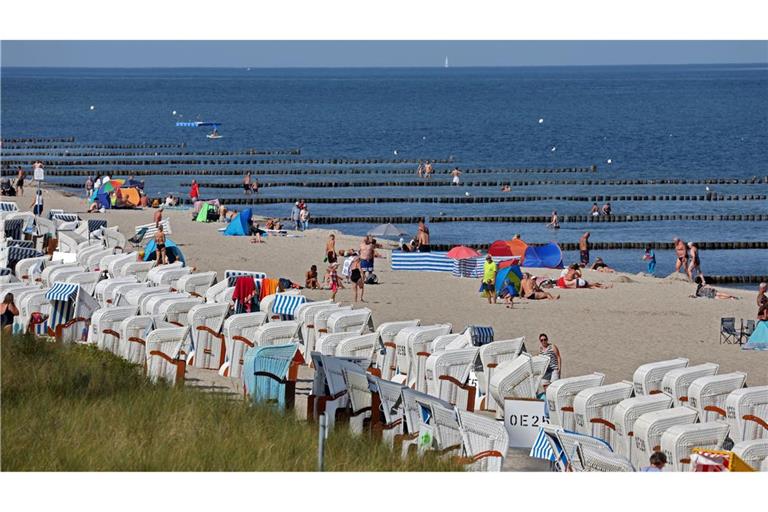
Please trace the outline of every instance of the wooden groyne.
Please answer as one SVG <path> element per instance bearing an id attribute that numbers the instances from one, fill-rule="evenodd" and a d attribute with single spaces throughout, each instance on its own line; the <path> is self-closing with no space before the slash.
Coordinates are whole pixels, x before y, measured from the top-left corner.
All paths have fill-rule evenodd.
<path id="1" fill-rule="evenodd" d="M 66 167 L 140 166 L 157 165 L 175 166 L 188 165 L 230 165 L 299 164 L 363 165 L 380 164 L 407 164 L 416 165 L 419 160 L 411 159 L 358 158 L 318 158 L 316 159 L 240 159 L 236 160 L 226 159 L 144 159 L 96 160 L 76 160 L 52 162 L 47 162 L 45 167 L 52 169 Z M 3 167 L 14 166 L 30 166 L 38 159 L 31 159 L 3 160 Z M 444 164 L 454 162 L 448 159 L 434 159 L 433 162 L 437 164 Z M 165 174 L 170 170 L 166 169 Z"/>
<path id="2" fill-rule="evenodd" d="M 561 224 L 572 223 L 614 223 L 637 222 L 672 221 L 742 222 L 761 222 L 768 221 L 768 214 L 742 214 L 720 215 L 692 214 L 663 214 L 659 215 L 611 215 L 594 217 L 590 215 L 562 215 L 558 217 Z M 430 218 L 430 223 L 450 223 L 457 222 L 488 223 L 537 223 L 546 224 L 550 222 L 550 217 L 545 215 L 502 215 L 498 216 L 434 216 Z M 422 220 L 424 216 L 322 216 L 313 218 L 312 222 L 317 225 L 359 223 L 380 224 L 388 223 L 401 224 L 414 224 Z"/>
<path id="3" fill-rule="evenodd" d="M 95 151 L 71 151 L 67 150 L 47 151 L 20 151 L 27 148 L 14 148 L 16 151 L 8 151 L 6 146 L 1 153 L 7 157 L 25 157 L 36 156 L 48 158 L 102 157 L 150 157 L 207 156 L 214 157 L 260 155 L 268 156 L 275 155 L 301 155 L 301 149 L 278 149 L 274 150 L 262 149 L 250 149 L 238 151 L 150 151 L 143 150 L 139 151 L 119 151 L 115 150 Z"/>
<path id="4" fill-rule="evenodd" d="M 674 250 L 674 245 L 671 241 L 667 242 L 655 242 L 651 241 L 645 242 L 629 241 L 631 242 L 592 242 L 590 245 L 592 251 L 616 250 L 635 250 L 642 251 L 649 245 L 656 250 Z M 753 250 L 768 249 L 768 241 L 735 241 L 731 242 L 717 241 L 710 241 L 706 242 L 696 242 L 700 250 Z M 578 242 L 558 242 L 558 244 L 563 251 L 579 251 Z M 431 244 L 432 249 L 436 251 L 446 251 L 456 246 L 458 244 L 441 244 Z M 477 250 L 487 250 L 490 243 L 474 244 L 469 243 L 467 244 L 461 244 Z M 527 242 L 532 245 L 540 244 L 537 242 Z"/>

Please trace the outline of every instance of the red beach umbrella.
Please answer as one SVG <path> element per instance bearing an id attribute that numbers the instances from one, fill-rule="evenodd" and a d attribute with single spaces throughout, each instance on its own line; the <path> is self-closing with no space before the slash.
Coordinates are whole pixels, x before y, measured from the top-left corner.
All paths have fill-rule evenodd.
<path id="1" fill-rule="evenodd" d="M 475 250 L 465 246 L 457 246 L 448 251 L 447 256 L 449 258 L 458 260 L 479 257 L 480 253 Z"/>

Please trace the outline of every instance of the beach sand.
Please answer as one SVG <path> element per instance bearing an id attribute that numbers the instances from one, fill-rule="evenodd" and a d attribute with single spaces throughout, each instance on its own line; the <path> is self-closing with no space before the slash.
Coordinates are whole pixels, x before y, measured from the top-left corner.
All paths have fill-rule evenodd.
<path id="1" fill-rule="evenodd" d="M 597 371 L 606 374 L 606 383 L 632 379 L 633 372 L 640 364 L 679 357 L 689 358 L 691 364 L 712 362 L 720 364 L 720 372 L 747 371 L 749 386 L 768 384 L 768 352 L 741 351 L 737 345 L 721 344 L 719 335 L 720 317 L 754 320 L 757 311 L 755 291 L 727 290 L 741 300 L 692 299 L 696 287 L 678 277 L 659 278 L 618 273 L 613 274 L 585 271 L 586 280 L 613 284 L 611 289 L 552 290 L 562 296 L 559 301 L 537 301 L 517 300 L 513 309 L 488 304 L 478 293 L 479 279 L 454 278 L 447 273 L 390 271 L 389 250 L 379 250 L 383 257 L 375 260 L 375 271 L 381 284 L 365 287 L 366 306 L 372 309 L 375 323 L 418 318 L 424 324 L 450 322 L 457 331 L 470 324 L 493 325 L 496 339 L 525 336 L 528 352 L 538 351 L 538 333 L 545 332 L 561 352 L 563 365 L 561 377 L 575 376 Z M 165 210 L 163 216 L 171 221 L 172 233 L 169 237 L 181 247 L 188 264 L 201 271 L 216 270 L 221 278 L 225 269 L 262 271 L 273 277 L 284 277 L 303 284 L 305 273 L 313 263 L 317 265 L 320 276 L 324 275 L 323 252 L 329 230 L 311 229 L 295 237 L 268 236 L 263 244 L 250 244 L 250 237 L 226 237 L 217 231 L 224 223 L 193 223 L 190 210 Z M 85 200 L 53 190 L 45 190 L 45 207 L 80 213 L 82 218 L 107 218 L 110 226 L 118 225 L 123 234 L 131 236 L 136 225 L 151 222 L 155 210 L 111 210 L 104 214 L 87 214 Z M 357 248 L 361 239 L 336 232 L 336 249 Z M 303 290 L 304 295 L 314 301 L 331 297 L 328 290 Z M 352 303 L 353 291 L 346 289 L 339 292 L 337 299 L 346 304 Z M 533 269 L 535 275 L 554 277 L 560 274 L 557 270 Z M 32 195 L 19 202 L 20 209 L 26 210 Z M 521 456 L 519 469 L 532 469 Z"/>

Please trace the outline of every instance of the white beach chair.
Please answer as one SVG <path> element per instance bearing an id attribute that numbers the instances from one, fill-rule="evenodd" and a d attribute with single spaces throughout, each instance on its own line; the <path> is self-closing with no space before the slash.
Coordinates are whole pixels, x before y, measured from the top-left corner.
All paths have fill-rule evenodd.
<path id="1" fill-rule="evenodd" d="M 225 320 L 222 331 L 225 337 L 226 351 L 226 359 L 225 363 L 219 371 L 222 376 L 228 376 L 234 378 L 240 378 L 242 371 L 245 351 L 249 348 L 255 346 L 253 340 L 255 336 L 256 329 L 266 323 L 266 313 L 262 312 L 252 312 L 232 315 Z"/>
<path id="2" fill-rule="evenodd" d="M 202 304 L 202 299 L 198 297 L 188 297 L 182 299 L 162 302 L 159 306 L 158 315 L 161 319 L 171 324 L 178 326 L 188 326 L 188 314 L 193 307 Z"/>
<path id="3" fill-rule="evenodd" d="M 662 393 L 654 393 L 625 399 L 618 403 L 613 411 L 611 421 L 614 432 L 614 441 L 611 445 L 615 452 L 632 460 L 632 448 L 634 444 L 634 425 L 638 417 L 646 413 L 670 408 L 673 402 L 672 398 Z M 609 423 L 604 424 L 611 428 Z"/>
<path id="4" fill-rule="evenodd" d="M 661 392 L 662 390 L 662 381 L 665 374 L 672 370 L 687 367 L 689 362 L 688 358 L 678 358 L 669 360 L 644 364 L 638 367 L 633 376 L 633 381 L 636 395 L 644 395 Z"/>
<path id="5" fill-rule="evenodd" d="M 186 349 L 189 327 L 157 328 L 150 332 L 145 341 L 146 361 L 146 374 L 150 381 L 155 382 L 162 380 L 179 385 L 183 385 L 186 371 Z"/>
<path id="6" fill-rule="evenodd" d="M 39 278 L 38 278 L 44 287 L 50 286 L 56 279 L 57 275 L 63 272 L 70 272 L 74 271 L 81 272 L 85 270 L 82 266 L 75 264 L 60 264 L 56 265 L 49 265 L 44 268 Z"/>
<path id="7" fill-rule="evenodd" d="M 430 354 L 429 349 L 433 340 L 439 336 L 449 334 L 452 329 L 452 324 L 436 324 L 424 326 L 407 327 L 399 331 L 395 337 L 396 355 L 398 374 L 407 379 L 407 384 L 422 392 L 426 392 L 426 382 L 425 378 L 426 360 Z"/>
<path id="8" fill-rule="evenodd" d="M 67 279 L 72 276 L 81 274 L 86 271 L 82 268 L 72 267 L 67 269 L 62 269 L 55 271 L 50 274 L 51 282 L 51 286 L 55 282 L 66 282 Z"/>
<path id="9" fill-rule="evenodd" d="M 87 269 L 88 267 L 87 263 L 91 256 L 98 254 L 104 251 L 104 247 L 100 244 L 94 243 L 79 248 L 76 254 L 77 263 Z"/>
<path id="10" fill-rule="evenodd" d="M 580 376 L 564 378 L 553 381 L 547 388 L 546 393 L 546 397 L 550 418 L 550 422 L 554 425 L 562 427 L 566 430 L 575 431 L 575 419 L 573 415 L 573 401 L 576 395 L 582 390 L 603 385 L 605 377 L 603 373 L 596 373 Z"/>
<path id="11" fill-rule="evenodd" d="M 425 373 L 428 393 L 456 406 L 463 410 L 473 411 L 475 406 L 475 399 L 476 391 L 475 387 L 467 383 L 472 368 L 478 355 L 478 346 L 464 349 L 443 351 L 430 355 L 427 359 Z"/>
<path id="12" fill-rule="evenodd" d="M 255 346 L 263 346 L 287 343 L 296 342 L 300 334 L 299 324 L 295 321 L 283 321 L 281 322 L 273 322 L 262 325 L 254 331 L 254 335 L 253 342 Z"/>
<path id="13" fill-rule="evenodd" d="M 190 328 L 190 334 L 194 350 L 194 358 L 192 363 L 193 367 L 219 370 L 225 362 L 226 352 L 225 337 L 221 332 L 229 307 L 225 304 L 200 304 L 201 298 L 193 298 L 197 303 L 188 310 L 186 323 Z"/>
<path id="14" fill-rule="evenodd" d="M 316 302 L 306 302 L 299 305 L 295 311 L 294 317 L 301 325 L 301 333 L 304 344 L 301 348 L 303 356 L 309 361 L 309 353 L 314 350 L 315 334 L 314 318 L 316 313 L 324 309 L 334 309 L 340 306 L 328 300 Z"/>
<path id="15" fill-rule="evenodd" d="M 62 226 L 59 226 L 57 236 L 58 234 L 58 250 L 61 252 L 72 253 L 76 253 L 80 243 L 84 241 L 83 237 L 71 231 L 65 232 L 60 230 Z"/>
<path id="16" fill-rule="evenodd" d="M 661 386 L 663 392 L 673 397 L 675 401 L 675 406 L 680 406 L 688 404 L 688 390 L 691 383 L 701 377 L 716 375 L 718 373 L 719 365 L 714 363 L 704 363 L 702 364 L 681 368 L 671 370 L 664 375 Z"/>
<path id="17" fill-rule="evenodd" d="M 627 458 L 620 454 L 606 450 L 580 444 L 576 447 L 575 454 L 582 471 L 589 472 L 634 472 L 635 468 Z"/>
<path id="18" fill-rule="evenodd" d="M 488 391 L 488 385 L 495 369 L 502 362 L 514 359 L 525 351 L 525 336 L 513 339 L 505 340 L 497 340 L 491 343 L 481 346 L 479 350 L 480 368 L 476 373 L 480 395 L 483 396 L 480 406 L 480 409 L 495 411 L 500 408 Z"/>
<path id="19" fill-rule="evenodd" d="M 88 334 L 88 343 L 96 346 L 100 349 L 119 355 L 119 331 L 122 321 L 136 314 L 136 308 L 131 306 L 126 307 L 113 307 L 97 309 L 92 316 Z"/>
<path id="20" fill-rule="evenodd" d="M 14 320 L 14 326 L 13 328 L 15 332 L 26 332 L 31 320 L 32 313 L 39 313 L 50 318 L 51 312 L 51 302 L 46 298 L 47 290 L 38 289 L 32 293 L 25 293 L 23 297 L 18 302 L 19 314 Z M 46 321 L 35 326 L 35 335 L 42 336 L 47 334 L 48 321 Z"/>
<path id="21" fill-rule="evenodd" d="M 367 331 L 369 332 L 373 331 L 372 313 L 370 309 L 366 308 L 336 311 L 329 316 L 327 322 L 327 329 L 329 333 L 347 332 L 357 334 L 362 334 Z"/>
<path id="22" fill-rule="evenodd" d="M 101 230 L 101 238 L 106 247 L 113 248 L 118 247 L 123 248 L 126 246 L 127 240 L 123 234 L 118 231 L 120 230 L 116 227 L 106 227 Z"/>
<path id="23" fill-rule="evenodd" d="M 224 280 L 227 284 L 228 287 L 234 286 L 238 277 L 251 277 L 257 280 L 263 279 L 267 277 L 266 273 L 254 271 L 236 270 L 228 269 L 224 271 Z"/>
<path id="24" fill-rule="evenodd" d="M 724 419 L 730 424 L 730 437 L 736 442 L 760 439 L 768 439 L 768 386 L 757 386 L 755 387 L 737 389 L 728 394 L 725 400 Z"/>
<path id="25" fill-rule="evenodd" d="M 497 417 L 503 417 L 503 405 L 507 398 L 530 399 L 536 398 L 541 381 L 549 363 L 549 357 L 541 355 L 532 356 L 524 353 L 514 359 L 503 362 L 496 367 L 489 384 L 489 391 L 496 403 L 502 405 L 496 413 Z"/>
<path id="26" fill-rule="evenodd" d="M 131 305 L 140 308 L 140 307 L 144 300 L 153 295 L 169 293 L 170 289 L 168 286 L 162 287 L 132 287 L 133 285 L 129 284 L 120 286 L 121 292 L 123 286 L 130 288 L 122 296 L 120 302 L 115 304 L 120 306 L 127 305 Z"/>
<path id="27" fill-rule="evenodd" d="M 118 346 L 118 354 L 131 363 L 144 365 L 146 362 L 146 353 L 145 348 L 146 342 L 146 338 L 152 330 L 154 326 L 154 320 L 149 316 L 132 316 L 122 321 L 117 332 L 119 333 Z"/>
<path id="28" fill-rule="evenodd" d="M 360 366 L 347 366 L 341 369 L 349 398 L 349 423 L 350 431 L 354 434 L 361 434 L 365 428 L 366 420 L 370 420 L 372 413 L 372 395 L 368 375 Z"/>
<path id="29" fill-rule="evenodd" d="M 508 434 L 503 423 L 481 415 L 458 409 L 457 412 L 459 420 L 463 442 L 465 462 L 470 464 L 469 469 L 483 471 L 501 471 L 508 449 L 509 443 Z"/>
<path id="30" fill-rule="evenodd" d="M 65 282 L 76 283 L 80 285 L 85 292 L 92 296 L 93 296 L 97 283 L 101 280 L 101 276 L 99 272 L 82 272 L 80 273 L 73 274 L 66 277 Z"/>
<path id="31" fill-rule="evenodd" d="M 633 384 L 626 381 L 612 384 L 599 386 L 582 390 L 574 398 L 573 404 L 576 432 L 599 438 L 607 442 L 610 446 L 614 447 L 613 430 L 609 427 L 613 411 L 619 402 L 628 398 L 633 394 Z"/>
<path id="32" fill-rule="evenodd" d="M 415 320 L 388 322 L 380 324 L 376 330 L 380 337 L 381 342 L 384 348 L 384 353 L 377 356 L 376 361 L 376 367 L 380 369 L 382 376 L 385 380 L 390 380 L 396 371 L 396 351 L 395 336 L 403 329 L 409 327 L 416 327 L 420 325 L 420 319 Z"/>
<path id="33" fill-rule="evenodd" d="M 404 431 L 404 410 L 402 404 L 402 391 L 405 386 L 391 381 L 373 376 L 369 378 L 371 379 L 373 390 L 377 393 L 380 405 L 381 419 L 381 423 L 374 426 L 376 432 L 380 432 L 382 441 L 390 447 L 394 447 L 394 441 L 396 436 L 401 435 Z"/>
<path id="34" fill-rule="evenodd" d="M 434 436 L 434 431 L 429 438 L 420 440 L 421 427 L 425 425 L 422 410 L 424 407 L 431 411 L 432 405 L 439 406 L 450 410 L 454 409 L 452 405 L 433 396 L 405 387 L 401 392 L 406 430 L 406 433 L 396 437 L 396 441 L 401 441 L 401 453 L 402 457 L 406 457 L 412 447 L 417 447 L 429 440 Z"/>
<path id="35" fill-rule="evenodd" d="M 728 394 L 744 386 L 747 375 L 741 372 L 732 372 L 732 373 L 701 377 L 692 382 L 688 391 L 688 402 L 690 406 L 698 411 L 701 423 L 725 418 L 725 402 Z"/>
<path id="36" fill-rule="evenodd" d="M 127 276 L 134 276 L 138 282 L 146 282 L 148 273 L 154 266 L 154 261 L 140 261 L 142 262 L 133 261 L 120 266 L 120 275 L 124 277 Z"/>
<path id="37" fill-rule="evenodd" d="M 157 276 L 154 284 L 161 285 L 167 284 L 173 289 L 178 289 L 178 282 L 182 277 L 192 275 L 192 269 L 189 267 L 182 267 L 184 268 L 172 269 L 168 269 Z"/>
<path id="38" fill-rule="evenodd" d="M 10 293 L 14 294 L 14 297 L 25 292 L 31 292 L 40 290 L 40 288 L 34 285 L 27 285 L 20 283 L 11 283 L 7 284 L 0 285 L 0 302 L 5 301 L 6 295 Z"/>
<path id="39" fill-rule="evenodd" d="M 230 287 L 226 286 L 226 281 L 222 281 L 212 286 L 206 291 L 204 296 L 207 303 L 220 303 L 229 304 L 232 300 L 235 288 L 234 286 Z"/>
<path id="40" fill-rule="evenodd" d="M 99 271 L 106 270 L 106 268 L 101 268 L 101 263 L 104 258 L 114 256 L 113 249 L 103 249 L 95 251 L 89 255 L 86 259 L 85 264 L 86 268 L 91 271 Z"/>
<path id="41" fill-rule="evenodd" d="M 172 291 L 168 291 L 163 293 L 153 294 L 147 296 L 139 302 L 139 313 L 137 314 L 159 317 L 161 314 L 160 308 L 163 303 L 170 301 L 175 301 L 184 300 L 190 298 L 186 294 L 182 294 Z"/>
<path id="42" fill-rule="evenodd" d="M 358 335 L 354 335 L 341 341 L 336 345 L 335 354 L 338 357 L 348 357 L 365 358 L 372 361 L 375 359 L 374 354 L 376 350 L 380 345 L 379 336 L 377 332 Z"/>
<path id="43" fill-rule="evenodd" d="M 20 281 L 24 284 L 35 284 L 35 278 L 40 276 L 49 261 L 49 256 L 40 256 L 38 257 L 26 258 L 18 261 L 15 268 L 15 274 Z"/>
<path id="44" fill-rule="evenodd" d="M 177 262 L 167 264 L 163 264 L 154 266 L 149 270 L 147 274 L 146 281 L 152 286 L 161 284 L 165 284 L 160 282 L 160 278 L 165 272 L 173 270 L 178 270 L 186 267 L 179 261 L 175 261 Z"/>
<path id="45" fill-rule="evenodd" d="M 661 435 L 661 450 L 667 457 L 668 463 L 674 471 L 689 471 L 690 457 L 693 448 L 700 448 L 721 449 L 729 431 L 729 425 L 723 421 L 710 422 L 671 426 Z"/>
<path id="46" fill-rule="evenodd" d="M 127 264 L 137 262 L 138 254 L 137 252 L 130 252 L 125 254 L 116 255 L 107 262 L 107 269 L 109 274 L 113 277 L 119 277 L 124 276 L 123 269 Z"/>
<path id="47" fill-rule="evenodd" d="M 135 278 L 131 277 L 121 277 L 119 278 L 110 278 L 99 281 L 95 286 L 93 296 L 102 307 L 106 307 L 111 305 L 111 301 L 107 302 L 108 297 L 111 297 L 111 293 L 114 288 L 115 287 L 121 284 L 136 283 Z"/>
<path id="48" fill-rule="evenodd" d="M 175 288 L 180 291 L 188 293 L 193 296 L 204 297 L 206 292 L 213 286 L 217 278 L 217 274 L 214 270 L 209 272 L 193 273 L 181 276 L 175 284 Z"/>
<path id="49" fill-rule="evenodd" d="M 133 282 L 117 282 L 105 286 L 104 299 L 108 306 L 123 306 L 128 305 L 126 296 L 131 290 L 145 289 L 149 289 L 148 285 L 145 283 L 136 282 L 135 277 L 131 276 L 130 277 L 114 278 L 112 279 L 131 279 Z M 138 305 L 136 305 L 137 309 L 138 311 Z"/>
<path id="50" fill-rule="evenodd" d="M 321 414 L 325 414 L 327 427 L 326 438 L 334 426 L 336 419 L 336 411 L 348 406 L 349 395 L 344 378 L 343 370 L 358 367 L 364 370 L 369 366 L 370 361 L 364 359 L 348 358 L 340 358 L 333 356 L 325 356 L 317 352 L 312 352 L 311 356 L 314 365 L 315 371 L 310 399 L 308 403 L 308 417 L 317 418 Z M 296 323 L 298 332 L 298 323 L 290 320 L 290 323 Z M 279 324 L 268 324 L 262 327 L 265 327 Z"/>
<path id="51" fill-rule="evenodd" d="M 761 466 L 768 458 L 768 439 L 752 439 L 754 440 L 741 441 L 736 443 L 731 450 L 745 462 L 757 471 L 761 471 Z"/>
<path id="52" fill-rule="evenodd" d="M 307 298 L 299 294 L 297 290 L 287 290 L 287 291 L 271 295 L 264 298 L 260 304 L 260 310 L 268 313 L 268 317 L 270 321 L 282 319 L 283 320 L 293 320 L 296 309 L 302 304 L 307 302 Z"/>
<path id="53" fill-rule="evenodd" d="M 332 356 L 336 355 L 336 348 L 339 343 L 345 340 L 357 336 L 357 334 L 352 332 L 340 332 L 338 333 L 330 333 L 322 334 L 316 342 L 315 351 L 322 353 L 324 355 Z"/>
<path id="54" fill-rule="evenodd" d="M 54 336 L 58 342 L 72 342 L 86 339 L 87 329 L 92 315 L 100 306 L 79 284 L 56 281 L 48 290 L 46 296 L 51 305 L 51 313 L 48 323 L 49 336 Z"/>
<path id="55" fill-rule="evenodd" d="M 452 334 L 442 335 L 437 337 L 430 343 L 428 351 L 433 355 L 437 352 L 445 351 L 458 339 L 466 340 L 467 338 L 463 333 L 453 333 Z M 466 344 L 462 343 L 463 346 L 452 348 L 455 349 L 466 348 Z"/>
<path id="56" fill-rule="evenodd" d="M 147 224 L 135 226 L 135 230 L 134 235 L 136 234 L 144 228 L 147 228 L 147 231 L 145 232 L 142 240 L 152 239 L 158 230 L 155 222 Z M 163 219 L 160 224 L 163 226 L 163 231 L 167 236 L 172 234 L 170 220 L 168 219 Z"/>
<path id="57" fill-rule="evenodd" d="M 650 457 L 654 452 L 661 450 L 660 442 L 662 434 L 673 425 L 693 424 L 697 420 L 698 414 L 695 410 L 686 406 L 681 406 L 668 409 L 646 413 L 637 418 L 633 427 L 635 445 L 631 452 L 631 460 L 634 466 L 639 468 L 648 465 Z"/>

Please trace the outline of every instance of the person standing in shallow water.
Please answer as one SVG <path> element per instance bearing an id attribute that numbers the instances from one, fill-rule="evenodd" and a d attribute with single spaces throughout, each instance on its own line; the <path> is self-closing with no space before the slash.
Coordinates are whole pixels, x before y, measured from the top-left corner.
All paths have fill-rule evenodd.
<path id="1" fill-rule="evenodd" d="M 590 244 L 589 240 L 590 234 L 589 232 L 585 232 L 579 240 L 580 260 L 583 267 L 585 267 L 588 265 L 590 258 Z"/>
<path id="2" fill-rule="evenodd" d="M 655 274 L 656 260 L 655 253 L 651 245 L 647 245 L 645 251 L 644 255 L 643 260 L 647 262 L 647 273 L 653 275 Z"/>
<path id="3" fill-rule="evenodd" d="M 248 194 L 252 193 L 251 180 L 251 174 L 249 170 L 245 175 L 243 179 L 243 184 L 244 194 L 248 195 Z"/>

